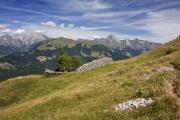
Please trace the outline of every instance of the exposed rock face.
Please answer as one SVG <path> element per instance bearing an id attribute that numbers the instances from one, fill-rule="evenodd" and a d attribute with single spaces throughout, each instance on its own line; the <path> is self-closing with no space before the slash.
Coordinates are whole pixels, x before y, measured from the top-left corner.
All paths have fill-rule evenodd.
<path id="1" fill-rule="evenodd" d="M 46 56 L 39 56 L 35 58 L 40 62 L 43 62 L 47 60 Z"/>
<path id="2" fill-rule="evenodd" d="M 113 62 L 112 58 L 106 57 L 104 58 L 98 59 L 88 63 L 84 64 L 75 71 L 79 72 L 83 72 L 86 71 L 100 67 L 105 66 L 103 65 L 111 64 Z"/>
<path id="3" fill-rule="evenodd" d="M 48 39 L 45 35 L 40 34 L 36 33 L 20 33 L 22 34 L 7 35 L 9 34 L 1 36 L 0 37 L 0 54 L 1 56 L 6 55 L 7 55 L 17 52 L 22 52 L 27 51 L 33 48 L 39 44 L 41 42 Z"/>
<path id="4" fill-rule="evenodd" d="M 4 63 L 0 63 L 0 69 L 7 70 L 9 70 L 15 67 L 11 64 L 6 62 Z"/>
<path id="5" fill-rule="evenodd" d="M 146 51 L 147 50 L 151 50 L 151 49 L 159 47 L 162 44 L 150 42 L 145 40 L 141 40 L 137 39 L 131 40 L 128 39 L 122 40 L 117 36 L 113 35 L 110 35 L 106 38 L 102 38 L 93 40 L 96 42 L 96 43 L 104 45 L 111 48 L 126 48 L 137 49 L 141 49 Z"/>
<path id="6" fill-rule="evenodd" d="M 149 104 L 153 103 L 155 101 L 151 98 L 147 99 L 142 98 L 138 98 L 136 99 L 127 101 L 114 106 L 114 109 L 117 110 L 123 110 L 135 108 L 144 107 L 148 105 Z"/>

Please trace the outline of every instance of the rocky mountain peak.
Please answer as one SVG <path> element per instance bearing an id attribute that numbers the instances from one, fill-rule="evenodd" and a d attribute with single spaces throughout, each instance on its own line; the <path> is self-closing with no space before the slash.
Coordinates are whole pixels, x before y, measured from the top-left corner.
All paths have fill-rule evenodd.
<path id="1" fill-rule="evenodd" d="M 119 37 L 113 34 L 112 34 L 108 36 L 107 37 L 108 40 L 116 41 L 120 39 Z"/>
<path id="2" fill-rule="evenodd" d="M 15 52 L 22 52 L 27 51 L 31 49 L 37 45 L 41 42 L 48 39 L 47 38 L 45 35 L 44 35 L 37 33 L 27 33 L 23 32 L 25 33 L 15 34 L 8 34 L 1 36 L 0 37 L 0 51 L 2 48 L 2 52 L 1 50 L 0 54 L 3 53 L 3 54 L 6 53 L 5 49 L 3 48 L 6 48 L 10 51 L 7 54 L 7 55 Z"/>
<path id="3" fill-rule="evenodd" d="M 122 40 L 117 36 L 112 34 L 110 35 L 105 38 L 95 39 L 95 42 L 98 44 L 102 44 L 108 47 L 113 48 L 124 48 L 139 49 L 147 50 L 152 49 L 157 47 L 161 44 L 150 42 L 145 40 L 133 39 L 135 40 L 124 39 L 126 40 Z"/>

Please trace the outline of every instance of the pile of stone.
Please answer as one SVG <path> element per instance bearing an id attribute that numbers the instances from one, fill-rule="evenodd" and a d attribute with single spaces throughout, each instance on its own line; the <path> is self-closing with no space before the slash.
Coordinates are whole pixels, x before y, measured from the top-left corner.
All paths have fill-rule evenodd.
<path id="1" fill-rule="evenodd" d="M 45 71 L 46 74 L 51 75 L 58 75 L 63 74 L 63 72 L 59 72 L 46 68 Z"/>
<path id="2" fill-rule="evenodd" d="M 88 63 L 84 64 L 75 71 L 80 72 L 82 72 L 97 68 L 101 67 L 105 65 L 110 64 L 113 62 L 112 58 L 106 57 L 104 58 L 98 59 Z"/>
<path id="3" fill-rule="evenodd" d="M 121 110 L 125 110 L 135 108 L 144 107 L 154 102 L 155 101 L 151 98 L 147 99 L 142 98 L 138 98 L 136 99 L 127 101 L 114 106 L 114 108 L 116 111 Z"/>

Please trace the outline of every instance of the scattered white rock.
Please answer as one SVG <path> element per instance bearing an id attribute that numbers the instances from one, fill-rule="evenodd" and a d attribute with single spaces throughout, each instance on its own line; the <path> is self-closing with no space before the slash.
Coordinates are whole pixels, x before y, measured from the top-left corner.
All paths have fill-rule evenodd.
<path id="1" fill-rule="evenodd" d="M 140 76 L 141 80 L 147 80 L 154 74 L 150 73 L 144 73 L 141 77 Z"/>
<path id="2" fill-rule="evenodd" d="M 174 68 L 172 67 L 168 67 L 164 66 L 156 69 L 154 70 L 158 72 L 170 71 L 174 71 Z"/>
<path id="3" fill-rule="evenodd" d="M 40 62 L 43 62 L 47 60 L 46 56 L 39 56 L 35 58 Z"/>
<path id="4" fill-rule="evenodd" d="M 167 71 L 175 71 L 173 67 L 161 66 L 163 67 L 156 68 L 149 72 L 147 72 L 140 76 L 140 79 L 143 80 L 147 80 L 156 73 L 161 73 Z"/>
<path id="5" fill-rule="evenodd" d="M 125 110 L 135 108 L 144 107 L 148 105 L 149 104 L 153 103 L 155 101 L 151 98 L 147 99 L 143 98 L 138 98 L 136 99 L 127 101 L 114 106 L 114 108 L 116 111 L 121 110 Z"/>
<path id="6" fill-rule="evenodd" d="M 86 71 L 100 67 L 105 66 L 103 65 L 111 64 L 113 62 L 112 58 L 106 57 L 104 58 L 98 59 L 88 63 L 84 64 L 77 69 L 76 71 L 78 72 L 82 72 Z"/>

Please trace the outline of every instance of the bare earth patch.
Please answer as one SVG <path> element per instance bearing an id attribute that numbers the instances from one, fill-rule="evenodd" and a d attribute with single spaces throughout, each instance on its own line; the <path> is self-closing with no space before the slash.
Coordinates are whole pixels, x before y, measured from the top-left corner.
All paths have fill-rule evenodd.
<path id="1" fill-rule="evenodd" d="M 173 67 L 161 66 L 163 67 L 156 68 L 149 72 L 146 72 L 142 75 L 140 77 L 141 80 L 147 80 L 156 73 L 161 73 L 167 71 L 175 71 Z"/>

